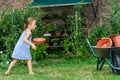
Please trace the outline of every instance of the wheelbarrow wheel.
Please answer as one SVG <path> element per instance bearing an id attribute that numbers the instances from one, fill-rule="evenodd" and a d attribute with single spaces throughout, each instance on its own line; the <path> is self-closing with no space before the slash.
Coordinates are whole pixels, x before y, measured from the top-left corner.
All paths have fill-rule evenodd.
<path id="1" fill-rule="evenodd" d="M 116 72 L 118 71 L 112 68 L 112 73 L 114 74 L 118 73 Z"/>
<path id="2" fill-rule="evenodd" d="M 112 56 L 112 65 L 117 68 L 113 68 L 112 66 L 112 70 L 113 74 L 120 74 L 120 69 L 115 69 L 120 67 L 120 53 L 119 55 L 120 51 L 116 50 L 117 51 L 113 51 Z"/>
<path id="3" fill-rule="evenodd" d="M 115 74 L 120 74 L 120 70 L 119 70 L 112 68 L 112 73 Z"/>

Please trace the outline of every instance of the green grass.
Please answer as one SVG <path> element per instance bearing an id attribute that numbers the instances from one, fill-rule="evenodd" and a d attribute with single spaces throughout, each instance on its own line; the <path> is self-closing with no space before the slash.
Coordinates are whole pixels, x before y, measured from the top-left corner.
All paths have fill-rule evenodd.
<path id="1" fill-rule="evenodd" d="M 28 70 L 26 65 L 24 64 L 19 64 L 21 63 L 16 64 L 12 70 L 11 74 L 7 76 L 4 74 L 7 68 L 5 68 L 1 67 L 0 70 L 0 80 L 119 80 L 120 78 L 120 76 L 118 75 L 112 74 L 111 69 L 108 65 L 107 63 L 104 65 L 102 70 L 101 71 L 97 71 L 95 70 L 96 68 L 96 59 L 94 58 L 89 58 L 91 59 L 86 58 L 82 59 L 80 58 L 74 59 L 76 58 L 70 59 L 62 59 L 58 58 L 60 59 L 45 59 L 38 61 L 36 65 L 33 65 L 33 71 L 36 73 L 33 75 L 28 75 Z"/>

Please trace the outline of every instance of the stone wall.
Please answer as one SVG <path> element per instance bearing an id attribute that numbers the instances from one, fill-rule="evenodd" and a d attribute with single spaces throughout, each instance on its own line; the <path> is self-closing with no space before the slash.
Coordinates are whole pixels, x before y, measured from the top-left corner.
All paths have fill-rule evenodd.
<path id="1" fill-rule="evenodd" d="M 111 11 L 111 7 L 109 6 L 108 5 L 108 1 L 106 0 L 93 0 L 91 4 L 85 4 L 82 10 L 80 11 L 82 12 L 83 26 L 88 33 L 89 33 L 92 28 L 95 27 L 100 26 L 102 23 L 102 18 L 103 18 L 109 15 Z M 49 16 L 53 15 L 54 14 L 58 14 L 60 16 L 70 15 L 74 15 L 75 14 L 75 10 L 72 8 L 75 6 L 70 5 L 72 6 L 62 6 L 58 7 L 60 6 L 56 7 L 47 7 L 41 8 L 46 12 L 48 12 Z M 65 22 L 65 20 L 57 19 L 55 20 L 53 19 L 49 21 L 54 24 L 60 24 L 58 23 L 65 25 L 67 24 L 65 23 L 69 23 L 69 19 L 67 17 Z M 81 5 L 83 5 L 82 3 Z"/>
<path id="2" fill-rule="evenodd" d="M 27 5 L 25 4 L 32 3 L 34 1 L 32 0 L 0 0 L 0 10 L 1 10 L 7 6 L 10 6 L 14 8 L 18 8 L 25 7 Z"/>
<path id="3" fill-rule="evenodd" d="M 85 9 L 84 7 L 82 11 L 83 15 L 82 18 L 83 16 L 83 22 L 84 26 L 86 29 L 87 32 L 88 30 L 88 35 L 89 33 L 93 27 L 95 27 L 100 26 L 102 21 L 101 21 L 103 17 L 108 16 L 110 14 L 111 10 L 111 8 L 107 7 L 108 3 L 107 1 L 109 0 L 92 0 L 92 3 L 88 5 L 86 5 Z"/>
<path id="4" fill-rule="evenodd" d="M 111 6 L 108 5 L 109 0 L 92 0 L 92 3 L 90 4 L 86 4 L 82 10 L 81 9 L 82 13 L 83 23 L 83 27 L 84 27 L 87 29 L 85 30 L 89 32 L 91 28 L 101 25 L 103 23 L 101 23 L 103 18 L 107 16 L 108 16 L 112 9 L 111 10 Z M 61 6 L 63 7 L 59 6 L 61 7 L 51 7 L 43 8 L 41 9 L 49 14 L 49 16 L 58 14 L 60 16 L 74 15 L 75 11 L 74 12 L 73 6 Z M 0 3 L 0 7 L 1 11 L 4 7 L 9 6 L 10 6 L 14 8 L 19 8 L 24 7 L 27 5 L 25 4 L 31 3 L 34 1 L 32 0 L 1 0 Z M 50 19 L 49 21 L 54 24 L 57 24 L 66 25 L 67 22 L 68 24 L 68 20 L 65 20 L 66 17 L 62 17 L 62 19 L 60 18 L 56 19 L 58 20 L 54 19 Z M 120 0 L 119 3 L 120 5 Z"/>
<path id="5" fill-rule="evenodd" d="M 75 6 L 70 6 L 72 5 L 68 6 L 62 6 L 48 7 L 44 7 L 41 9 L 45 12 L 47 12 L 47 14 L 43 16 L 43 19 L 46 21 L 48 21 L 53 24 L 56 24 L 64 26 L 68 24 L 69 24 L 69 20 L 67 16 L 70 15 L 74 15 L 75 12 L 73 8 Z"/>

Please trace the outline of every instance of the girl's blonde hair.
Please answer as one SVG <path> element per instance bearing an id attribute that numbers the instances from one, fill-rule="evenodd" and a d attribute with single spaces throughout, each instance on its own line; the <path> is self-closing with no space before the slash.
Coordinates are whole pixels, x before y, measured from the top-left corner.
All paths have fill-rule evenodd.
<path id="1" fill-rule="evenodd" d="M 32 24 L 32 22 L 36 19 L 32 18 L 28 18 L 25 22 L 24 27 L 24 29 L 28 28 L 28 25 L 31 24 Z"/>

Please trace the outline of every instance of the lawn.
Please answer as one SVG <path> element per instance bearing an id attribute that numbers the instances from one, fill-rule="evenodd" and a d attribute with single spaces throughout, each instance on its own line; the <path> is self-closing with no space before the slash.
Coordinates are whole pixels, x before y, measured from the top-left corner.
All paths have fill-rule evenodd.
<path id="1" fill-rule="evenodd" d="M 102 70 L 101 71 L 97 71 L 95 70 L 96 66 L 96 60 L 93 56 L 92 58 L 74 58 L 70 59 L 68 58 L 56 59 L 46 58 L 48 59 L 43 59 L 37 62 L 38 63 L 33 65 L 33 69 L 35 73 L 34 75 L 28 75 L 28 71 L 26 66 L 25 64 L 21 64 L 20 62 L 16 64 L 12 70 L 11 74 L 6 76 L 4 73 L 5 73 L 6 69 L 6 68 L 1 67 L 0 70 L 0 80 L 119 80 L 120 78 L 120 76 L 118 75 L 112 74 L 111 69 L 106 62 Z"/>

